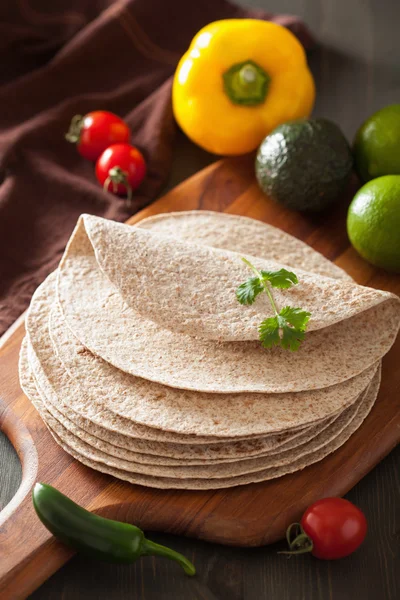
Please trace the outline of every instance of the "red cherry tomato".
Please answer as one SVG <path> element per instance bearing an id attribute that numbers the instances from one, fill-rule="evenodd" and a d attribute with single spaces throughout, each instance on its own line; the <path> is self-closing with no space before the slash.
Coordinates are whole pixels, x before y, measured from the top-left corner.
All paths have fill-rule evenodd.
<path id="1" fill-rule="evenodd" d="M 346 499 L 333 497 L 319 500 L 308 508 L 301 519 L 301 524 L 305 533 L 312 539 L 313 543 L 312 553 L 315 557 L 323 559 L 338 559 L 348 556 L 358 548 L 365 539 L 367 531 L 367 521 L 361 510 Z"/>
<path id="2" fill-rule="evenodd" d="M 66 136 L 66 140 L 77 144 L 77 148 L 80 154 L 85 158 L 93 161 L 97 160 L 104 150 L 113 144 L 129 142 L 131 133 L 127 124 L 119 117 L 111 112 L 103 111 L 93 111 L 84 116 L 77 115 L 72 119 L 69 131 Z"/>
<path id="3" fill-rule="evenodd" d="M 288 530 L 287 536 L 292 553 L 303 553 L 309 551 L 317 558 L 329 560 L 343 558 L 354 552 L 365 539 L 367 531 L 367 521 L 361 510 L 349 501 L 341 498 L 332 497 L 322 499 L 311 505 L 305 512 L 299 524 L 294 524 Z M 297 528 L 297 538 L 290 540 L 292 528 Z"/>
<path id="4" fill-rule="evenodd" d="M 98 159 L 96 165 L 96 177 L 105 190 L 109 191 L 119 195 L 127 195 L 130 201 L 132 192 L 140 185 L 144 178 L 146 173 L 146 165 L 142 154 L 137 148 L 128 144 L 114 144 L 105 150 Z"/>

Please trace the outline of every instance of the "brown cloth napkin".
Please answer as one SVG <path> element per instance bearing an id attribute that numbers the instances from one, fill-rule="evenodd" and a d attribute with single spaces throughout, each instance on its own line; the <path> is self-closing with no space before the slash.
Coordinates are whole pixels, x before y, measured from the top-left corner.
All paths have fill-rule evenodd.
<path id="1" fill-rule="evenodd" d="M 63 139 L 72 116 L 98 109 L 109 110 L 125 118 L 132 129 L 132 140 L 144 153 L 148 167 L 148 176 L 135 196 L 134 211 L 152 201 L 164 183 L 170 168 L 173 143 L 176 128 L 171 109 L 171 77 L 181 54 L 186 50 L 194 34 L 207 23 L 218 19 L 247 17 L 271 19 L 290 28 L 307 48 L 312 44 L 311 36 L 299 19 L 291 16 L 272 16 L 262 11 L 246 10 L 223 0 L 133 0 L 127 1 L 95 0 L 2 0 L 0 13 L 0 334 L 26 309 L 34 289 L 56 266 L 79 215 L 85 212 L 120 221 L 129 218 L 126 202 L 102 191 L 94 178 L 93 164 L 85 160 Z"/>

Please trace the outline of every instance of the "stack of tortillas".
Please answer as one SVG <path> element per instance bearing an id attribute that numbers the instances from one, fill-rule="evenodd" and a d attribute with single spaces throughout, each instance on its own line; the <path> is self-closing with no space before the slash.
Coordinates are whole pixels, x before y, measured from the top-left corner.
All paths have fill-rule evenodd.
<path id="1" fill-rule="evenodd" d="M 361 425 L 375 402 L 380 382 L 380 362 L 393 343 L 399 328 L 400 302 L 393 294 L 356 285 L 346 273 L 298 240 L 264 223 L 241 217 L 201 211 L 160 215 L 129 226 L 86 215 L 80 218 L 56 273 L 51 274 L 35 293 L 26 320 L 26 335 L 20 356 L 20 377 L 22 386 L 60 446 L 85 465 L 136 484 L 160 488 L 206 489 L 227 487 L 271 479 L 306 467 L 338 449 Z M 258 269 L 277 270 L 283 266 L 297 274 L 299 284 L 289 289 L 273 289 L 277 306 L 301 307 L 312 314 L 304 341 L 297 353 L 278 347 L 264 349 L 259 342 L 258 325 L 273 312 L 265 293 L 251 306 L 239 305 L 234 290 L 252 274 L 240 258 L 247 257 Z"/>

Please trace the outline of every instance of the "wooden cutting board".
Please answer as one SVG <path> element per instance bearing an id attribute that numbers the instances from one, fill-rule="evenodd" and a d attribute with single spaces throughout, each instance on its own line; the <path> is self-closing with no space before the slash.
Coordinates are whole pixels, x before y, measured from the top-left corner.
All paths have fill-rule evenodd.
<path id="1" fill-rule="evenodd" d="M 24 333 L 23 318 L 4 336 L 0 350 L 0 427 L 8 436 L 18 452 L 23 468 L 22 483 L 15 497 L 0 515 L 0 596 L 2 600 L 26 597 L 71 557 L 72 553 L 54 540 L 35 516 L 29 492 L 36 481 L 50 483 L 89 509 L 118 520 L 125 520 L 136 524 L 146 530 L 157 530 L 199 538 L 218 543 L 243 546 L 257 546 L 270 543 L 282 537 L 288 524 L 299 519 L 306 506 L 318 498 L 330 495 L 343 495 L 388 454 L 400 439 L 399 389 L 400 385 L 400 339 L 384 360 L 382 386 L 377 403 L 361 428 L 334 454 L 300 472 L 267 482 L 218 491 L 162 491 L 131 485 L 94 471 L 78 463 L 56 445 L 37 413 L 20 389 L 17 369 L 19 349 Z M 318 216 L 304 216 L 276 205 L 261 193 L 255 181 L 252 158 L 239 158 L 215 163 L 180 185 L 158 201 L 131 219 L 131 223 L 157 213 L 193 209 L 217 210 L 256 218 L 278 227 L 303 240 L 347 271 L 359 283 L 400 293 L 400 277 L 377 270 L 367 264 L 350 248 L 346 233 L 345 218 L 349 198 L 343 198 L 336 208 Z"/>

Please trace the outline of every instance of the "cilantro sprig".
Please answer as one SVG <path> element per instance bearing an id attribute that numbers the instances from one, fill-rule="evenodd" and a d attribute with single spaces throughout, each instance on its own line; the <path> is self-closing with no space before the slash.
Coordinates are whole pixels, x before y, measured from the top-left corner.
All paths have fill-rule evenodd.
<path id="1" fill-rule="evenodd" d="M 262 321 L 258 329 L 259 337 L 263 347 L 267 348 L 277 345 L 296 352 L 304 339 L 307 325 L 312 314 L 300 308 L 285 306 L 279 312 L 272 294 L 271 288 L 287 289 L 298 283 L 297 275 L 283 268 L 277 271 L 258 271 L 247 259 L 242 258 L 243 262 L 255 273 L 255 277 L 250 278 L 239 286 L 236 291 L 236 296 L 241 305 L 252 305 L 260 293 L 265 292 L 269 299 L 275 315 Z"/>

